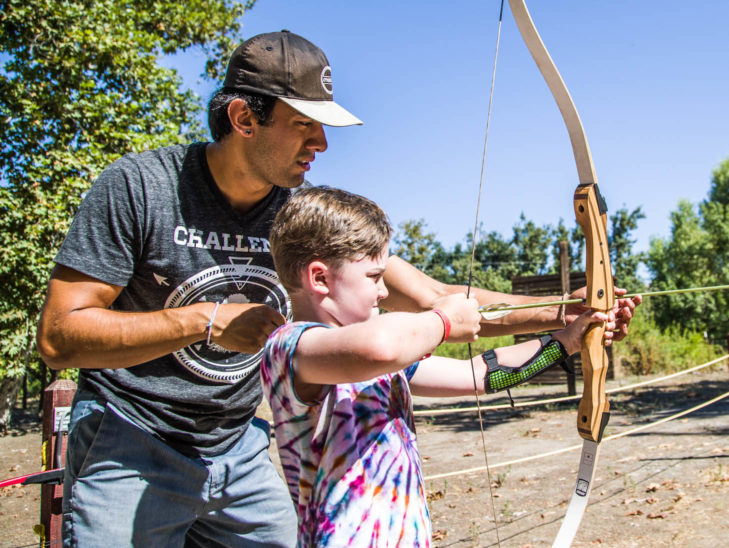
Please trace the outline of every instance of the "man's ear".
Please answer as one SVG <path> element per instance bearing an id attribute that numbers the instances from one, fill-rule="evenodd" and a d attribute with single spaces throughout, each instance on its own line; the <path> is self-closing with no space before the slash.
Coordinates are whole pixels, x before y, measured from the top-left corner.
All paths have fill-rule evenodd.
<path id="1" fill-rule="evenodd" d="M 258 124 L 256 116 L 244 100 L 240 98 L 235 98 L 228 106 L 228 115 L 233 131 L 246 138 L 251 136 L 254 132 Z"/>
<path id="2" fill-rule="evenodd" d="M 312 291 L 321 295 L 328 295 L 329 291 L 329 287 L 328 285 L 330 270 L 326 264 L 318 260 L 310 262 L 304 273 L 304 285 L 305 289 Z"/>

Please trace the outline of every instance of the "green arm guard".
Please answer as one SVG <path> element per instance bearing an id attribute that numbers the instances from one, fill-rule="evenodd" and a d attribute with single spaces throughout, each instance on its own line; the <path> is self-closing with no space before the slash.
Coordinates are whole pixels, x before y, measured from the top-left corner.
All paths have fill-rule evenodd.
<path id="1" fill-rule="evenodd" d="M 562 344 L 548 335 L 541 338 L 542 348 L 524 364 L 518 367 L 510 367 L 499 365 L 494 350 L 489 350 L 483 353 L 482 357 L 487 366 L 487 372 L 484 378 L 484 388 L 486 393 L 493 393 L 512 388 L 543 372 L 555 365 L 562 363 L 568 356 Z"/>

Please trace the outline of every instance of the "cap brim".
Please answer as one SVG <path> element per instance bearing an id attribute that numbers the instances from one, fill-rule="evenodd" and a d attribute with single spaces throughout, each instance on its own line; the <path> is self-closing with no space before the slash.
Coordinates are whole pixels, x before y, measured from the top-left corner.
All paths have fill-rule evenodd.
<path id="1" fill-rule="evenodd" d="M 333 101 L 320 101 L 296 99 L 284 97 L 277 97 L 281 100 L 302 114 L 324 125 L 339 127 L 364 124 L 363 122 Z"/>

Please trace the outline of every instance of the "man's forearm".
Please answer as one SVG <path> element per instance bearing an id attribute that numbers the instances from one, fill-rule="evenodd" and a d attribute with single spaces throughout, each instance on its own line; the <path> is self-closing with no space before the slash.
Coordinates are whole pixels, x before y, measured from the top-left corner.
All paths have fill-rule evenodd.
<path id="1" fill-rule="evenodd" d="M 38 331 L 38 348 L 45 363 L 53 369 L 80 368 L 123 368 L 133 366 L 165 355 L 206 338 L 206 326 L 214 307 L 213 303 L 199 303 L 191 306 L 148 312 L 123 312 L 93 307 L 74 311 L 59 317 L 42 319 Z"/>
<path id="2" fill-rule="evenodd" d="M 391 256 L 388 260 L 385 276 L 385 282 L 389 292 L 388 298 L 380 303 L 387 310 L 394 310 L 416 312 L 430 309 L 434 301 L 448 294 L 467 292 L 467 286 L 443 284 L 426 275 L 396 256 Z M 541 308 L 515 311 L 508 315 L 496 320 L 483 320 L 480 336 L 491 337 L 510 334 L 531 333 L 562 328 L 559 305 Z M 502 303 L 511 304 L 519 304 L 557 300 L 562 296 L 532 297 L 506 294 L 478 288 L 471 288 L 471 294 L 483 305 Z"/>
<path id="3" fill-rule="evenodd" d="M 510 334 L 533 333 L 561 329 L 564 325 L 560 316 L 560 306 L 555 306 L 545 307 L 513 311 L 507 315 L 494 320 L 483 320 L 480 337 L 491 337 Z M 500 293 L 472 287 L 471 292 L 481 305 L 502 304 L 525 304 L 539 302 L 547 302 L 561 299 L 561 295 L 535 297 Z"/>

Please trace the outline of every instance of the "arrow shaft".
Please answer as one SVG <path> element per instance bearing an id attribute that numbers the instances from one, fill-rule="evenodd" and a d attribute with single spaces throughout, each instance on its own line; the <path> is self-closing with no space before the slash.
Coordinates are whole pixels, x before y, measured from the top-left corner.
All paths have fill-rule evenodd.
<path id="1" fill-rule="evenodd" d="M 486 305 L 479 308 L 480 312 L 510 311 L 535 308 L 563 305 L 584 303 L 584 299 L 572 299 L 541 302 L 502 306 Z M 647 297 L 678 294 L 725 290 L 729 289 L 729 284 L 724 285 L 679 289 L 654 291 L 650 292 L 626 294 L 620 298 L 631 298 L 639 295 L 643 297 Z"/>

